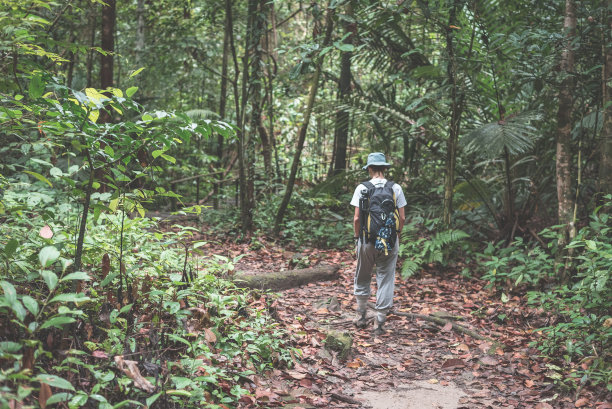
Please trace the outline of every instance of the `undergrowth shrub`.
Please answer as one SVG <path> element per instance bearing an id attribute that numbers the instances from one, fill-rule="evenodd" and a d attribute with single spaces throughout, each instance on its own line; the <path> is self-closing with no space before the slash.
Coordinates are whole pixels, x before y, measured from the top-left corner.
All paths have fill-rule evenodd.
<path id="1" fill-rule="evenodd" d="M 532 287 L 539 285 L 542 280 L 548 280 L 555 276 L 555 257 L 539 246 L 533 246 L 525 242 L 518 236 L 509 246 L 502 242 L 495 244 L 489 243 L 483 253 L 479 254 L 480 266 L 485 272 L 480 278 L 488 282 L 487 287 L 502 287 L 510 290 L 522 285 Z"/>
<path id="2" fill-rule="evenodd" d="M 290 365 L 299 352 L 291 347 L 289 337 L 267 314 L 270 301 L 267 296 L 239 289 L 223 278 L 233 269 L 234 260 L 215 255 L 197 256 L 199 243 L 191 243 L 192 228 L 173 225 L 172 231 L 163 231 L 150 219 L 124 217 L 120 210 L 102 213 L 88 219 L 82 271 L 71 271 L 78 206 L 70 203 L 60 191 L 48 188 L 41 182 L 13 181 L 3 186 L 0 239 L 0 355 L 0 407 L 35 407 L 62 403 L 66 408 L 93 407 L 106 408 L 133 406 L 191 408 L 232 406 L 251 393 L 248 386 L 254 375 L 275 367 Z"/>
<path id="3" fill-rule="evenodd" d="M 538 348 L 543 355 L 553 360 L 548 364 L 549 376 L 555 383 L 570 390 L 576 390 L 588 385 L 604 385 L 612 392 L 612 279 L 612 219 L 607 212 L 612 206 L 609 195 L 607 205 L 596 209 L 590 218 L 590 223 L 581 229 L 567 247 L 566 258 L 557 262 L 555 258 L 557 251 L 557 233 L 552 229 L 546 229 L 540 236 L 549 241 L 544 248 L 537 244 L 529 244 L 518 238 L 509 246 L 490 244 L 479 257 L 485 272 L 482 278 L 488 281 L 488 286 L 500 290 L 526 290 L 529 305 L 543 309 L 550 317 L 549 324 L 536 330 L 537 339 L 531 344 Z M 559 263 L 571 271 L 568 283 L 555 283 Z"/>
<path id="4" fill-rule="evenodd" d="M 348 205 L 350 198 L 337 198 L 327 193 L 321 192 L 316 194 L 297 189 L 294 193 L 283 224 L 282 239 L 285 244 L 300 247 L 306 245 L 325 248 L 345 248 L 353 241 L 352 212 Z M 206 210 L 202 215 L 203 221 L 210 227 L 210 231 L 214 233 L 221 233 L 237 239 L 242 239 L 240 228 L 241 218 L 239 206 L 228 206 L 218 210 Z M 263 235 L 269 233 L 273 228 L 278 208 L 283 195 L 275 194 L 269 194 L 257 202 L 253 215 L 257 235 Z"/>
<path id="5" fill-rule="evenodd" d="M 449 229 L 436 232 L 434 229 L 437 224 L 437 219 L 425 220 L 418 218 L 414 218 L 404 227 L 400 246 L 399 247 L 399 257 L 402 262 L 401 274 L 403 278 L 408 278 L 412 276 L 426 265 L 431 264 L 435 264 L 444 266 L 452 257 L 456 256 L 456 250 L 469 245 L 465 239 L 470 236 L 463 231 L 458 229 Z M 419 229 L 420 224 L 424 229 Z"/>
<path id="6" fill-rule="evenodd" d="M 556 382 L 572 389 L 584 387 L 586 385 L 604 385 L 612 392 L 612 287 L 611 283 L 612 265 L 612 219 L 598 208 L 591 216 L 589 225 L 581 229 L 574 240 L 569 244 L 571 263 L 574 273 L 568 284 L 560 285 L 547 292 L 532 291 L 527 294 L 530 305 L 540 306 L 555 318 L 552 324 L 536 330 L 541 335 L 534 344 L 545 356 L 561 358 L 559 366 L 551 367 L 553 378 Z M 607 208 L 611 208 L 612 202 L 607 202 Z"/>

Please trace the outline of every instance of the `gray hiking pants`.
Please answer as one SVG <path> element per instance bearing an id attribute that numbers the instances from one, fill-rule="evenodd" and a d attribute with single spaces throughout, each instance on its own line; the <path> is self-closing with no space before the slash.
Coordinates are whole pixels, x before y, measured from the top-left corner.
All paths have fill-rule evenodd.
<path id="1" fill-rule="evenodd" d="M 396 264 L 398 256 L 399 246 L 399 240 L 396 240 L 394 249 L 386 255 L 384 251 L 379 251 L 374 248 L 374 243 L 363 244 L 360 240 L 357 247 L 357 266 L 354 281 L 354 295 L 358 298 L 368 298 L 370 293 L 371 276 L 375 265 L 376 269 L 377 292 L 376 297 L 376 309 L 381 312 L 386 312 L 393 304 L 394 285 Z"/>

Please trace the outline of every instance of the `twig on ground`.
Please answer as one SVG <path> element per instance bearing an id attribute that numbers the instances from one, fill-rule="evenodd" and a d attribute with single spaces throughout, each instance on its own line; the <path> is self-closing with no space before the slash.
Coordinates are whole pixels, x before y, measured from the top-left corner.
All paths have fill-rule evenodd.
<path id="1" fill-rule="evenodd" d="M 357 405 L 361 406 L 364 404 L 360 401 L 355 399 L 348 396 L 332 392 L 330 394 L 333 399 L 344 402 L 353 404 L 357 404 Z"/>

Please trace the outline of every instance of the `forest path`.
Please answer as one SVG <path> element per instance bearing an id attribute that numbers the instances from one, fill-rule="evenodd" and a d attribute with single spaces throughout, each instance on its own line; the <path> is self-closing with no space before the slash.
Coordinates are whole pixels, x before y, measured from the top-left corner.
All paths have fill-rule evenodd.
<path id="1" fill-rule="evenodd" d="M 363 330 L 355 328 L 352 322 L 356 315 L 352 291 L 353 273 L 356 263 L 349 252 L 334 255 L 334 261 L 341 263 L 340 279 L 332 282 L 322 282 L 284 291 L 275 304 L 278 317 L 285 327 L 292 332 L 303 352 L 302 364 L 282 374 L 294 403 L 283 407 L 308 407 L 394 409 L 416 409 L 535 408 L 542 409 L 575 407 L 569 398 L 559 398 L 546 375 L 551 373 L 535 350 L 528 346 L 533 325 L 540 326 L 542 317 L 522 306 L 518 297 L 504 303 L 483 288 L 482 282 L 461 277 L 451 272 L 423 272 L 417 277 L 396 281 L 395 311 L 425 314 L 439 313 L 463 317 L 460 324 L 494 340 L 497 344 L 475 339 L 455 331 L 448 325 L 441 327 L 426 321 L 414 320 L 391 313 L 386 324 L 387 332 L 381 336 L 373 336 L 373 323 Z M 324 348 L 326 334 L 330 329 L 349 333 L 353 340 L 351 352 L 345 361 Z M 372 322 L 374 312 L 369 310 Z"/>
<path id="2" fill-rule="evenodd" d="M 280 292 L 272 303 L 271 312 L 281 327 L 287 330 L 302 353 L 301 362 L 291 369 L 276 369 L 263 378 L 258 377 L 256 407 L 314 408 L 431 409 L 508 409 L 513 408 L 558 409 L 575 408 L 574 399 L 562 395 L 553 383 L 554 367 L 538 356 L 538 351 L 528 345 L 534 338 L 533 329 L 545 326 L 549 317 L 542 311 L 526 307 L 522 298 L 512 296 L 505 302 L 485 288 L 482 281 L 461 276 L 454 272 L 465 266 L 443 271 L 431 269 L 406 280 L 397 277 L 393 311 L 388 317 L 385 335 L 374 337 L 372 324 L 364 330 L 354 327 L 355 305 L 352 289 L 356 260 L 352 251 L 325 250 L 306 248 L 290 251 L 262 238 L 254 244 L 220 242 L 209 236 L 208 248 L 212 254 L 227 254 L 229 258 L 240 257 L 235 269 L 256 272 L 272 272 L 329 264 L 340 266 L 339 280 L 314 283 Z M 478 340 L 456 331 L 449 325 L 442 327 L 425 320 L 407 318 L 396 313 L 436 314 L 463 317 L 458 323 L 496 342 Z M 346 360 L 339 359 L 336 352 L 330 352 L 324 347 L 326 335 L 330 330 L 348 332 L 353 340 L 351 351 Z M 373 284 L 372 303 L 375 290 Z"/>

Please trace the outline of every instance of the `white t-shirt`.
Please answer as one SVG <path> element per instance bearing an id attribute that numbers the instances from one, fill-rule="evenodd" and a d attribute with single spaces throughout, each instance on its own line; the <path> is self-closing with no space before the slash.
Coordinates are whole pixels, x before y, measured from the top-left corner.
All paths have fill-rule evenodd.
<path id="1" fill-rule="evenodd" d="M 407 202 L 403 193 L 403 191 L 400 185 L 396 183 L 394 183 L 392 188 L 395 194 L 396 198 L 396 204 L 397 208 L 401 208 L 407 205 Z M 350 204 L 355 207 L 359 207 L 359 200 L 361 196 L 361 192 L 368 189 L 362 184 L 359 184 L 355 190 Z M 387 179 L 383 178 L 374 178 L 369 181 L 376 187 L 383 187 L 387 183 Z"/>

